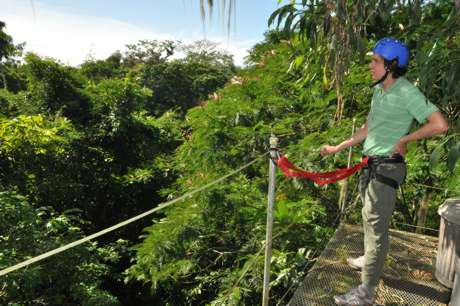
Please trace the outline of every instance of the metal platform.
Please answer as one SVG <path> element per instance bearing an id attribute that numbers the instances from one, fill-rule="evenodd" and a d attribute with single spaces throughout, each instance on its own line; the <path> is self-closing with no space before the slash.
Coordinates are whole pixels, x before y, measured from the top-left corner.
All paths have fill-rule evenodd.
<path id="1" fill-rule="evenodd" d="M 391 230 L 390 239 L 390 249 L 385 270 L 377 289 L 375 304 L 380 305 L 415 305 L 419 306 L 444 305 L 449 301 L 450 290 L 437 282 L 434 276 L 434 270 L 437 248 L 437 238 L 413 233 Z M 353 225 L 341 225 L 336 232 L 304 280 L 301 286 L 297 289 L 288 305 L 292 306 L 305 305 L 314 305 L 323 306 L 334 305 L 333 295 L 345 293 L 350 287 L 357 287 L 360 283 L 360 272 L 349 267 L 346 262 L 347 257 L 356 257 L 363 254 L 363 235 L 361 226 Z"/>

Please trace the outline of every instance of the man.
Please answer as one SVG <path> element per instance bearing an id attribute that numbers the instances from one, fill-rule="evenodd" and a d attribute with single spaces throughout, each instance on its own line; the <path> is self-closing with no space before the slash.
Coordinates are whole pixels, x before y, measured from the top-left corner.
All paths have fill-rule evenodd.
<path id="1" fill-rule="evenodd" d="M 373 96 L 370 110 L 365 124 L 349 139 L 335 146 L 327 145 L 323 146 L 320 152 L 322 156 L 338 152 L 365 140 L 362 154 L 369 157 L 368 167 L 364 168 L 360 177 L 359 188 L 363 206 L 362 212 L 364 235 L 364 256 L 354 259 L 349 257 L 348 262 L 350 266 L 362 269 L 361 285 L 352 289 L 346 294 L 334 297 L 335 303 L 339 305 L 373 305 L 375 290 L 382 272 L 389 245 L 389 226 L 396 199 L 396 189 L 404 181 L 406 174 L 406 165 L 404 161 L 406 146 L 409 142 L 443 133 L 448 130 L 448 124 L 436 106 L 429 102 L 420 91 L 403 76 L 407 70 L 409 59 L 409 51 L 405 44 L 393 38 L 384 38 L 377 42 L 373 50 L 372 60 L 369 66 L 376 86 Z M 421 123 L 428 122 L 412 133 L 407 135 L 414 119 Z"/>

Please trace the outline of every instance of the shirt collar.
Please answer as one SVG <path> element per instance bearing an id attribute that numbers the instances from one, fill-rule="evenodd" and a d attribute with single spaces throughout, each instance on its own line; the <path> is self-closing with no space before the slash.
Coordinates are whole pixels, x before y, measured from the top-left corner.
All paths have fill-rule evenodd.
<path id="1" fill-rule="evenodd" d="M 398 77 L 393 84 L 388 87 L 387 90 L 383 90 L 383 84 L 378 84 L 378 89 L 379 87 L 380 94 L 387 94 L 393 91 L 398 89 L 401 85 L 403 81 L 404 77 Z"/>

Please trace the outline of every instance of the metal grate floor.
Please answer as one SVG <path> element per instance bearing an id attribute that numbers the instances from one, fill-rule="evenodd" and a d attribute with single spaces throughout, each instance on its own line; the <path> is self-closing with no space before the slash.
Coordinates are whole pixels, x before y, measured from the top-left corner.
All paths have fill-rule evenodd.
<path id="1" fill-rule="evenodd" d="M 419 306 L 444 305 L 449 300 L 450 290 L 437 282 L 434 275 L 437 247 L 437 238 L 413 233 L 391 230 L 390 237 L 390 249 L 385 269 L 377 290 L 375 304 L 380 305 L 415 305 Z M 349 267 L 346 262 L 347 257 L 356 257 L 362 255 L 363 249 L 363 235 L 361 226 L 341 224 L 338 229 L 301 285 L 296 291 L 288 305 L 292 306 L 305 305 L 316 305 L 321 306 L 334 305 L 333 295 L 345 293 L 350 287 L 357 287 L 360 283 L 360 272 Z"/>

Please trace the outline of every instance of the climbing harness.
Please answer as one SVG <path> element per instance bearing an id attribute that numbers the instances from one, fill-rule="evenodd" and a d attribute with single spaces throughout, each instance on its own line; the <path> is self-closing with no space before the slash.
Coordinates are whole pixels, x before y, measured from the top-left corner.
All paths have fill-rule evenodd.
<path id="1" fill-rule="evenodd" d="M 391 187 L 397 190 L 400 184 L 397 181 L 393 179 L 378 173 L 377 169 L 380 164 L 392 164 L 405 163 L 404 159 L 401 155 L 397 154 L 389 157 L 379 156 L 370 156 L 366 167 L 364 167 L 364 171 L 369 171 L 368 180 L 366 183 L 366 185 L 373 179 Z"/>

